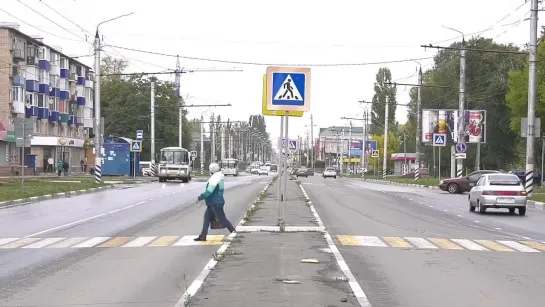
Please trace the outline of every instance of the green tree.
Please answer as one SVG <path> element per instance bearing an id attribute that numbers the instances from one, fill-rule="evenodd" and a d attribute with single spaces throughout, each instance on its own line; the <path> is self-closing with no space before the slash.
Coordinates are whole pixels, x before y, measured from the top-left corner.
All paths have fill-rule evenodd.
<path id="1" fill-rule="evenodd" d="M 517 136 L 509 126 L 510 113 L 506 101 L 506 94 L 509 88 L 508 75 L 511 70 L 520 69 L 524 66 L 524 56 L 513 54 L 474 51 L 468 50 L 467 55 L 466 78 L 466 102 L 465 109 L 482 110 L 487 110 L 487 125 L 486 129 L 487 143 L 481 146 L 481 167 L 488 168 L 507 168 L 517 157 L 516 151 Z M 422 109 L 458 109 L 459 77 L 459 53 L 455 50 L 442 50 L 435 56 L 433 69 L 426 71 L 423 76 L 424 86 L 422 90 Z M 510 44 L 499 44 L 490 39 L 475 37 L 466 42 L 466 47 L 470 49 L 478 49 L 508 51 L 520 51 L 517 47 Z M 417 88 L 412 88 L 410 92 L 411 99 L 408 120 L 412 125 L 411 129 L 416 130 L 416 110 Z M 464 165 L 470 169 L 474 168 L 477 145 L 470 145 Z M 425 158 L 429 162 L 433 160 L 432 148 L 425 146 L 420 146 Z M 461 42 L 455 42 L 449 47 L 460 48 Z M 450 159 L 445 159 L 444 164 L 446 170 L 450 165 Z M 434 85 L 447 86 L 448 88 L 428 87 Z"/>
<path id="2" fill-rule="evenodd" d="M 395 132 L 389 132 L 388 137 L 388 154 L 387 158 L 388 164 L 388 169 L 393 169 L 393 163 L 391 160 L 391 154 L 399 152 L 401 142 L 398 136 Z M 378 135 L 371 138 L 373 140 L 377 141 L 377 148 L 379 151 L 379 158 L 378 156 L 379 165 L 382 165 L 384 154 L 384 134 Z M 378 168 L 382 169 L 381 167 Z M 376 159 L 378 158 L 373 158 Z"/>
<path id="3" fill-rule="evenodd" d="M 155 131 L 156 145 L 155 152 L 158 153 L 161 148 L 171 146 L 178 146 L 178 116 L 179 98 L 175 93 L 173 83 L 140 76 L 132 76 L 124 78 L 110 78 L 105 76 L 101 85 L 101 104 L 105 121 L 104 131 L 106 136 L 118 136 L 130 138 L 134 138 L 136 130 L 144 130 L 143 150 L 141 160 L 150 160 L 150 100 L 151 82 L 155 81 Z M 190 148 L 191 142 L 191 135 L 189 123 L 185 120 L 186 114 L 184 109 L 183 132 L 183 148 Z M 110 69 L 105 67 L 104 72 Z M 113 65 L 118 68 L 123 66 Z"/>
<path id="4" fill-rule="evenodd" d="M 396 126 L 395 118 L 396 106 L 396 96 L 397 90 L 395 86 L 387 83 L 392 82 L 392 76 L 390 70 L 387 68 L 380 68 L 376 75 L 376 81 L 374 85 L 374 89 L 375 93 L 372 100 L 372 123 L 371 134 L 378 135 L 384 132 L 385 108 L 386 99 L 388 98 L 389 104 L 389 112 L 388 116 L 389 122 L 389 128 L 391 132 Z"/>

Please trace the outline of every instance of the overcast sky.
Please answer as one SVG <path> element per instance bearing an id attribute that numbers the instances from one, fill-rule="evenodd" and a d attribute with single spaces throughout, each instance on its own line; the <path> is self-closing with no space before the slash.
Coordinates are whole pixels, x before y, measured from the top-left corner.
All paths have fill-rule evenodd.
<path id="1" fill-rule="evenodd" d="M 205 60 L 181 59 L 181 66 L 186 69 L 230 69 L 243 71 L 215 72 L 198 72 L 183 74 L 181 81 L 182 94 L 190 104 L 232 104 L 232 107 L 190 109 L 190 117 L 209 116 L 211 112 L 236 120 L 247 120 L 249 115 L 261 113 L 262 80 L 267 64 L 361 64 L 419 58 L 424 70 L 431 68 L 435 49 L 424 50 L 420 45 L 434 43 L 442 47 L 460 39 L 459 34 L 442 26 L 455 28 L 467 34 L 481 32 L 481 36 L 493 38 L 500 42 L 512 42 L 521 46 L 529 41 L 529 2 L 525 4 L 523 0 L 461 0 L 457 1 L 431 0 L 356 1 L 286 0 L 267 1 L 217 0 L 188 1 L 184 0 L 2 0 L 1 9 L 29 24 L 22 23 L 0 10 L 0 20 L 20 22 L 22 31 L 29 34 L 41 34 L 48 45 L 60 45 L 65 53 L 78 56 L 92 54 L 92 47 L 82 28 L 94 34 L 98 23 L 123 14 L 135 13 L 99 27 L 105 44 L 185 57 L 227 61 L 260 63 L 265 65 L 232 64 Z M 356 101 L 372 99 L 376 71 L 381 67 L 389 67 L 395 81 L 406 83 L 417 83 L 417 63 L 408 61 L 399 63 L 325 67 L 312 67 L 312 91 L 311 112 L 314 116 L 315 138 L 319 127 L 347 124 L 341 117 L 361 116 L 363 108 Z M 176 57 L 157 55 L 106 47 L 105 54 L 120 57 L 126 57 L 130 62 L 129 72 L 157 72 L 175 68 Z M 290 120 L 290 137 L 304 136 L 310 128 L 310 113 Z M 267 125 L 273 137 L 278 137 L 280 122 L 279 117 L 267 117 Z M 408 89 L 399 85 L 397 97 L 399 103 L 409 102 Z M 406 122 L 406 109 L 399 106 L 395 116 L 399 122 Z M 82 57 L 82 61 L 92 66 L 92 57 Z M 174 75 L 163 75 L 159 77 L 174 81 Z M 58 13 L 72 20 L 74 24 L 61 17 Z"/>

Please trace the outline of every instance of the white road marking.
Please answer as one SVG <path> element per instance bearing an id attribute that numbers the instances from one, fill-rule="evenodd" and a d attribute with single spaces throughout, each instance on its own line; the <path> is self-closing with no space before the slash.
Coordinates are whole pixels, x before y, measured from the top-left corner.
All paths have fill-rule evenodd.
<path id="1" fill-rule="evenodd" d="M 458 244 L 467 249 L 477 251 L 489 251 L 488 249 L 470 240 L 464 239 L 453 239 L 451 240 Z"/>
<path id="2" fill-rule="evenodd" d="M 149 243 L 155 239 L 156 238 L 158 238 L 155 236 L 151 236 L 153 237 L 139 237 L 123 245 L 122 247 L 141 247 Z"/>
<path id="3" fill-rule="evenodd" d="M 541 252 L 537 250 L 530 247 L 526 246 L 514 241 L 498 241 L 498 242 L 521 252 L 539 252 L 537 253 Z"/>
<path id="4" fill-rule="evenodd" d="M 87 248 L 95 246 L 104 242 L 110 239 L 112 237 L 95 237 L 73 246 L 71 247 L 74 248 Z"/>
<path id="5" fill-rule="evenodd" d="M 356 236 L 357 240 L 361 243 L 362 246 L 379 247 L 389 247 L 377 237 L 375 236 Z"/>
<path id="6" fill-rule="evenodd" d="M 32 244 L 22 247 L 23 248 L 42 248 L 48 246 L 66 239 L 67 238 L 47 238 L 42 240 L 41 240 Z"/>
<path id="7" fill-rule="evenodd" d="M 15 241 L 21 239 L 19 238 L 2 238 L 4 239 L 0 239 L 0 246 L 6 244 L 8 244 Z"/>
<path id="8" fill-rule="evenodd" d="M 426 240 L 422 238 L 410 237 L 405 237 L 405 239 L 416 246 L 416 247 L 426 249 L 437 249 L 438 247 Z"/>

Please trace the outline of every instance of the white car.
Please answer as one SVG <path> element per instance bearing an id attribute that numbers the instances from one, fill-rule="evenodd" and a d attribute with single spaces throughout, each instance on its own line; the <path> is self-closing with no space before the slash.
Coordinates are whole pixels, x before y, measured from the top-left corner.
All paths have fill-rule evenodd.
<path id="1" fill-rule="evenodd" d="M 332 177 L 335 179 L 337 174 L 334 168 L 326 168 L 323 173 L 323 178 Z"/>
<path id="2" fill-rule="evenodd" d="M 268 176 L 268 168 L 264 167 L 262 167 L 258 170 L 258 174 L 259 176 L 264 175 Z"/>

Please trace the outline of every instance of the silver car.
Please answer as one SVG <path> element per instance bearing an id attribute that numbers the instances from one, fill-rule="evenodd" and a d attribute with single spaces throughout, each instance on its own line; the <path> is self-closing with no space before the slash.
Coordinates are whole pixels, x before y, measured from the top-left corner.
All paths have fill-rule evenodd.
<path id="1" fill-rule="evenodd" d="M 527 194 L 524 187 L 519 178 L 515 175 L 509 174 L 490 173 L 482 175 L 475 185 L 470 191 L 468 196 L 469 202 L 469 210 L 473 212 L 477 207 L 479 213 L 484 214 L 488 208 L 507 208 L 512 215 L 517 208 L 520 216 L 525 215 L 527 203 Z"/>

